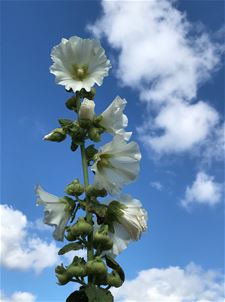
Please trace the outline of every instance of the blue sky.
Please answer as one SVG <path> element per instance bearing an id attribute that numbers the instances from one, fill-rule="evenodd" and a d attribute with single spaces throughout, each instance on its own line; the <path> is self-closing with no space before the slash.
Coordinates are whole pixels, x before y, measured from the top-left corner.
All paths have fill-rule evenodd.
<path id="1" fill-rule="evenodd" d="M 56 127 L 58 118 L 72 118 L 72 114 L 65 108 L 64 103 L 69 96 L 62 86 L 55 85 L 53 76 L 49 72 L 51 48 L 65 38 L 75 35 L 85 38 L 99 38 L 113 67 L 101 87 L 97 88 L 96 111 L 100 114 L 117 95 L 127 99 L 126 115 L 129 119 L 128 129 L 133 131 L 133 140 L 138 141 L 142 152 L 141 172 L 136 182 L 126 187 L 124 191 L 141 200 L 149 215 L 149 228 L 140 241 L 132 244 L 118 259 L 126 272 L 127 280 L 133 280 L 133 293 L 128 281 L 120 291 L 115 292 L 118 301 L 135 301 L 135 292 L 142 292 L 142 301 L 200 301 L 203 297 L 207 301 L 219 301 L 222 297 L 221 290 L 224 271 L 224 206 L 223 202 L 224 166 L 224 70 L 223 61 L 224 39 L 224 1 L 176 1 L 172 3 L 166 0 L 141 2 L 93 1 L 2 1 L 2 178 L 1 203 L 6 205 L 1 209 L 6 221 L 2 230 L 11 235 L 3 236 L 3 250 L 6 255 L 13 246 L 14 252 L 22 257 L 20 261 L 10 257 L 2 258 L 1 288 L 3 301 L 23 301 L 32 302 L 63 301 L 73 288 L 69 285 L 62 287 L 55 284 L 54 267 L 57 261 L 55 254 L 56 246 L 52 241 L 51 230 L 43 228 L 40 222 L 44 210 L 35 206 L 34 186 L 39 183 L 49 192 L 62 197 L 66 185 L 75 177 L 82 178 L 79 154 L 70 152 L 68 141 L 60 144 L 49 143 L 42 140 L 43 136 Z M 177 279 L 181 281 L 179 294 L 170 280 Z M 167 291 L 163 289 L 152 291 L 160 284 L 165 284 Z M 146 288 L 140 280 L 143 273 L 146 281 Z M 30 259 L 26 264 L 24 254 Z M 13 238 L 16 229 L 19 233 Z M 46 256 L 49 251 L 50 259 Z"/>

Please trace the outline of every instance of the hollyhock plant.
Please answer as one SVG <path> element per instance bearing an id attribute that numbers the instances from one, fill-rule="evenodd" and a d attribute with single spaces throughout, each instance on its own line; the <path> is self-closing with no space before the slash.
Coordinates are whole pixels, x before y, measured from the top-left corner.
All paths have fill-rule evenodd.
<path id="1" fill-rule="evenodd" d="M 98 41 L 89 39 L 82 39 L 76 36 L 74 36 L 68 39 L 63 38 L 60 44 L 52 48 L 51 57 L 54 63 L 50 68 L 50 72 L 56 76 L 56 83 L 64 86 L 68 90 L 72 89 L 74 92 L 79 91 L 83 88 L 87 91 L 91 90 L 95 83 L 99 86 L 102 86 L 103 78 L 107 75 L 111 65 L 108 59 L 106 58 L 104 49 L 100 45 Z"/>
<path id="2" fill-rule="evenodd" d="M 80 150 L 83 175 L 83 182 L 76 178 L 70 181 L 64 190 L 65 195 L 61 198 L 46 192 L 38 185 L 36 189 L 37 205 L 44 205 L 44 223 L 54 227 L 53 237 L 59 241 L 65 240 L 66 244 L 59 250 L 58 254 L 63 255 L 69 252 L 74 253 L 73 261 L 67 266 L 59 265 L 54 269 L 59 285 L 65 285 L 70 282 L 77 282 L 81 287 L 69 295 L 65 302 L 94 302 L 98 301 L 111 302 L 115 301 L 109 288 L 122 286 L 125 279 L 125 273 L 115 258 L 128 247 L 129 243 L 139 239 L 147 227 L 147 214 L 139 200 L 127 195 L 118 196 L 125 186 L 137 178 L 140 166 L 141 155 L 138 144 L 134 142 L 128 142 L 132 133 L 124 131 L 128 124 L 128 119 L 124 112 L 127 101 L 117 96 L 102 114 L 96 115 L 95 111 L 96 103 L 96 91 L 94 84 L 101 85 L 111 66 L 109 61 L 106 57 L 104 50 L 96 40 L 84 39 L 74 36 L 68 39 L 62 39 L 61 43 L 53 48 L 51 55 L 53 63 L 49 71 L 55 75 L 56 83 L 64 86 L 70 95 L 65 104 L 72 114 L 72 118 L 58 119 L 59 125 L 43 137 L 44 141 L 61 142 L 70 139 L 70 150 L 74 152 Z M 95 143 L 100 143 L 105 132 L 114 135 L 111 141 L 99 148 Z M 109 202 L 102 201 L 109 194 L 117 197 Z M 80 257 L 77 250 L 86 250 L 86 257 Z M 90 172 L 94 173 L 93 183 L 88 182 Z"/>

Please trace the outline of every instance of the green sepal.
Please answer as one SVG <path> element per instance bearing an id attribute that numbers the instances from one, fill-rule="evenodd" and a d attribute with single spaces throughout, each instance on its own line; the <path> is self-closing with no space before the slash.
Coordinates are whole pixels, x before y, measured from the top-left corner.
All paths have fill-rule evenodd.
<path id="1" fill-rule="evenodd" d="M 66 106 L 69 110 L 74 110 L 72 111 L 78 112 L 79 108 L 78 109 L 79 105 L 79 101 L 80 101 L 79 95 L 74 95 L 74 96 L 67 100 L 65 104 Z"/>
<path id="2" fill-rule="evenodd" d="M 96 214 L 97 216 L 101 218 L 105 218 L 107 211 L 107 205 L 102 204 L 97 201 L 93 201 L 92 203 L 88 204 L 87 205 L 87 210 L 92 213 Z"/>
<path id="3" fill-rule="evenodd" d="M 71 143 L 71 148 L 70 146 L 71 151 L 74 151 L 72 152 L 76 151 L 79 145 L 77 145 L 73 140 Z"/>
<path id="4" fill-rule="evenodd" d="M 66 245 L 58 251 L 58 255 L 64 255 L 64 254 L 73 250 L 78 250 L 83 248 L 83 245 L 77 242 L 72 242 L 74 243 L 70 243 Z"/>
<path id="5" fill-rule="evenodd" d="M 96 92 L 96 90 L 93 86 L 89 92 L 84 89 L 84 88 L 80 90 L 79 95 L 84 98 L 86 98 L 90 100 L 93 100 L 95 96 Z"/>
<path id="6" fill-rule="evenodd" d="M 90 162 L 94 160 L 93 159 L 96 153 L 97 155 L 98 151 L 94 146 L 94 144 L 90 145 L 85 149 L 86 156 L 88 163 L 89 166 L 90 164 Z"/>
<path id="7" fill-rule="evenodd" d="M 123 282 L 123 280 L 121 280 L 121 278 L 119 274 L 114 270 L 109 274 L 107 274 L 107 276 L 106 280 L 108 285 L 118 288 L 118 287 L 122 286 Z"/>
<path id="8" fill-rule="evenodd" d="M 68 119 L 59 119 L 58 121 L 60 125 L 66 133 L 69 133 L 70 132 L 70 128 L 73 126 L 73 122 L 75 121 Z"/>
<path id="9" fill-rule="evenodd" d="M 93 286 L 94 285 L 90 285 L 85 288 L 85 292 L 88 298 L 88 302 L 113 302 L 114 300 L 112 294 L 108 290 Z"/>
<path id="10" fill-rule="evenodd" d="M 111 268 L 116 271 L 119 275 L 122 281 L 123 283 L 125 279 L 125 274 L 123 270 L 119 264 L 115 261 L 115 259 L 108 255 L 105 255 L 105 258 L 107 266 Z"/>

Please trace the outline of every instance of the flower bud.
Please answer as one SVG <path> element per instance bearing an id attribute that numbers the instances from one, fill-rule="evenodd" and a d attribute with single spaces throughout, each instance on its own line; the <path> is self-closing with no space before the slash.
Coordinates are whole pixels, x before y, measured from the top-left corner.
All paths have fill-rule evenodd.
<path id="1" fill-rule="evenodd" d="M 63 274 L 56 274 L 56 276 L 58 279 L 59 285 L 63 285 L 67 284 L 70 280 L 70 276 L 66 273 L 61 273 Z"/>
<path id="2" fill-rule="evenodd" d="M 120 277 L 118 273 L 114 270 L 111 272 L 113 273 L 107 274 L 107 284 L 111 286 L 118 287 L 120 287 L 123 283 L 123 282 Z"/>
<path id="3" fill-rule="evenodd" d="M 94 127 L 93 127 L 89 130 L 88 134 L 89 138 L 93 141 L 95 142 L 99 142 L 101 138 L 100 132 L 98 128 Z"/>
<path id="4" fill-rule="evenodd" d="M 75 259 L 75 261 L 73 261 L 73 263 L 68 266 L 67 270 L 67 274 L 71 277 L 85 277 L 87 273 L 86 274 L 86 270 L 85 261 L 84 260 L 79 258 L 80 259 Z"/>
<path id="5" fill-rule="evenodd" d="M 66 134 L 62 128 L 57 128 L 55 129 L 51 132 L 43 137 L 44 141 L 45 140 L 56 142 L 60 142 L 62 141 L 66 138 Z"/>
<path id="6" fill-rule="evenodd" d="M 67 100 L 65 104 L 68 109 L 71 110 L 77 111 L 77 104 L 79 100 L 79 96 L 75 96 L 71 97 L 71 98 Z"/>
<path id="7" fill-rule="evenodd" d="M 94 101 L 86 99 L 85 98 L 81 104 L 78 115 L 80 120 L 87 120 L 92 121 L 95 115 L 94 108 L 95 108 L 95 104 Z"/>
<path id="8" fill-rule="evenodd" d="M 79 196 L 83 194 L 84 192 L 84 188 L 80 183 L 78 179 L 76 179 L 73 181 L 66 187 L 65 192 L 66 193 L 69 195 L 75 196 Z"/>
<path id="9" fill-rule="evenodd" d="M 101 197 L 105 197 L 107 195 L 107 191 L 103 188 L 104 189 L 99 189 L 97 188 L 93 185 L 89 185 L 86 189 L 86 194 L 89 196 Z"/>
<path id="10" fill-rule="evenodd" d="M 75 224 L 71 226 L 70 231 L 71 229 L 71 234 L 74 236 L 85 236 L 90 234 L 93 230 L 93 226 L 89 223 L 86 221 L 84 217 L 80 217 Z"/>
<path id="11" fill-rule="evenodd" d="M 112 240 L 111 239 L 108 234 L 108 225 L 102 225 L 98 231 L 96 231 L 93 237 L 93 243 L 95 248 L 100 248 L 102 250 L 108 250 L 112 248 L 113 244 Z"/>
<path id="12" fill-rule="evenodd" d="M 93 260 L 91 260 L 86 263 L 86 267 L 87 271 L 88 274 L 99 275 L 103 275 L 107 273 L 107 268 L 105 264 L 101 258 L 99 257 L 97 257 Z"/>
<path id="13" fill-rule="evenodd" d="M 59 267 L 59 264 L 57 267 L 56 265 L 55 272 L 57 274 L 62 274 L 66 272 L 66 270 L 63 265 L 62 263 Z"/>
<path id="14" fill-rule="evenodd" d="M 67 230 L 67 235 L 66 233 L 65 238 L 69 241 L 75 241 L 77 236 L 74 236 L 71 231 L 70 228 Z"/>

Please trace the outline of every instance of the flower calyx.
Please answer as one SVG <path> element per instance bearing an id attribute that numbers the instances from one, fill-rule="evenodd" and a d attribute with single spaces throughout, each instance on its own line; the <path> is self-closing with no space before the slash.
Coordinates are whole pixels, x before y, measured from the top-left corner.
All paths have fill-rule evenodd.
<path id="1" fill-rule="evenodd" d="M 67 272 L 62 263 L 61 265 L 56 267 L 55 270 L 56 276 L 58 280 L 58 284 L 60 285 L 64 285 L 68 283 L 70 281 L 70 277 Z"/>
<path id="2" fill-rule="evenodd" d="M 104 224 L 102 225 L 101 225 L 100 229 L 95 232 L 93 238 L 93 243 L 95 248 L 97 249 L 104 250 L 108 250 L 112 248 L 113 244 L 113 243 L 110 237 L 109 236 L 109 229 L 108 225 Z"/>
<path id="3" fill-rule="evenodd" d="M 63 142 L 61 141 L 65 140 L 66 136 L 66 132 L 61 128 L 57 128 L 55 129 L 48 134 L 43 137 L 43 140 L 51 141 L 56 142 Z"/>
<path id="4" fill-rule="evenodd" d="M 69 195 L 77 197 L 78 196 L 82 195 L 84 193 L 84 189 L 83 185 L 80 184 L 79 179 L 75 179 L 68 185 L 67 186 L 65 190 L 65 193 Z"/>
<path id="5" fill-rule="evenodd" d="M 82 236 L 86 236 L 90 234 L 93 230 L 93 225 L 86 221 L 87 220 L 83 217 L 80 217 L 75 224 L 70 227 L 70 232 L 72 236 L 77 237 Z"/>
<path id="6" fill-rule="evenodd" d="M 68 275 L 72 278 L 73 277 L 85 277 L 87 275 L 86 264 L 85 260 L 82 258 L 75 256 L 71 264 L 68 266 L 66 271 Z"/>
<path id="7" fill-rule="evenodd" d="M 118 287 L 122 286 L 123 282 L 121 279 L 119 274 L 114 270 L 109 274 L 107 274 L 107 276 L 106 281 L 109 286 Z"/>
<path id="8" fill-rule="evenodd" d="M 94 276 L 102 275 L 106 275 L 107 273 L 107 269 L 106 265 L 102 259 L 100 258 L 102 257 L 95 257 L 95 259 L 93 260 L 88 261 L 86 264 L 87 274 L 90 275 L 96 275 Z"/>

